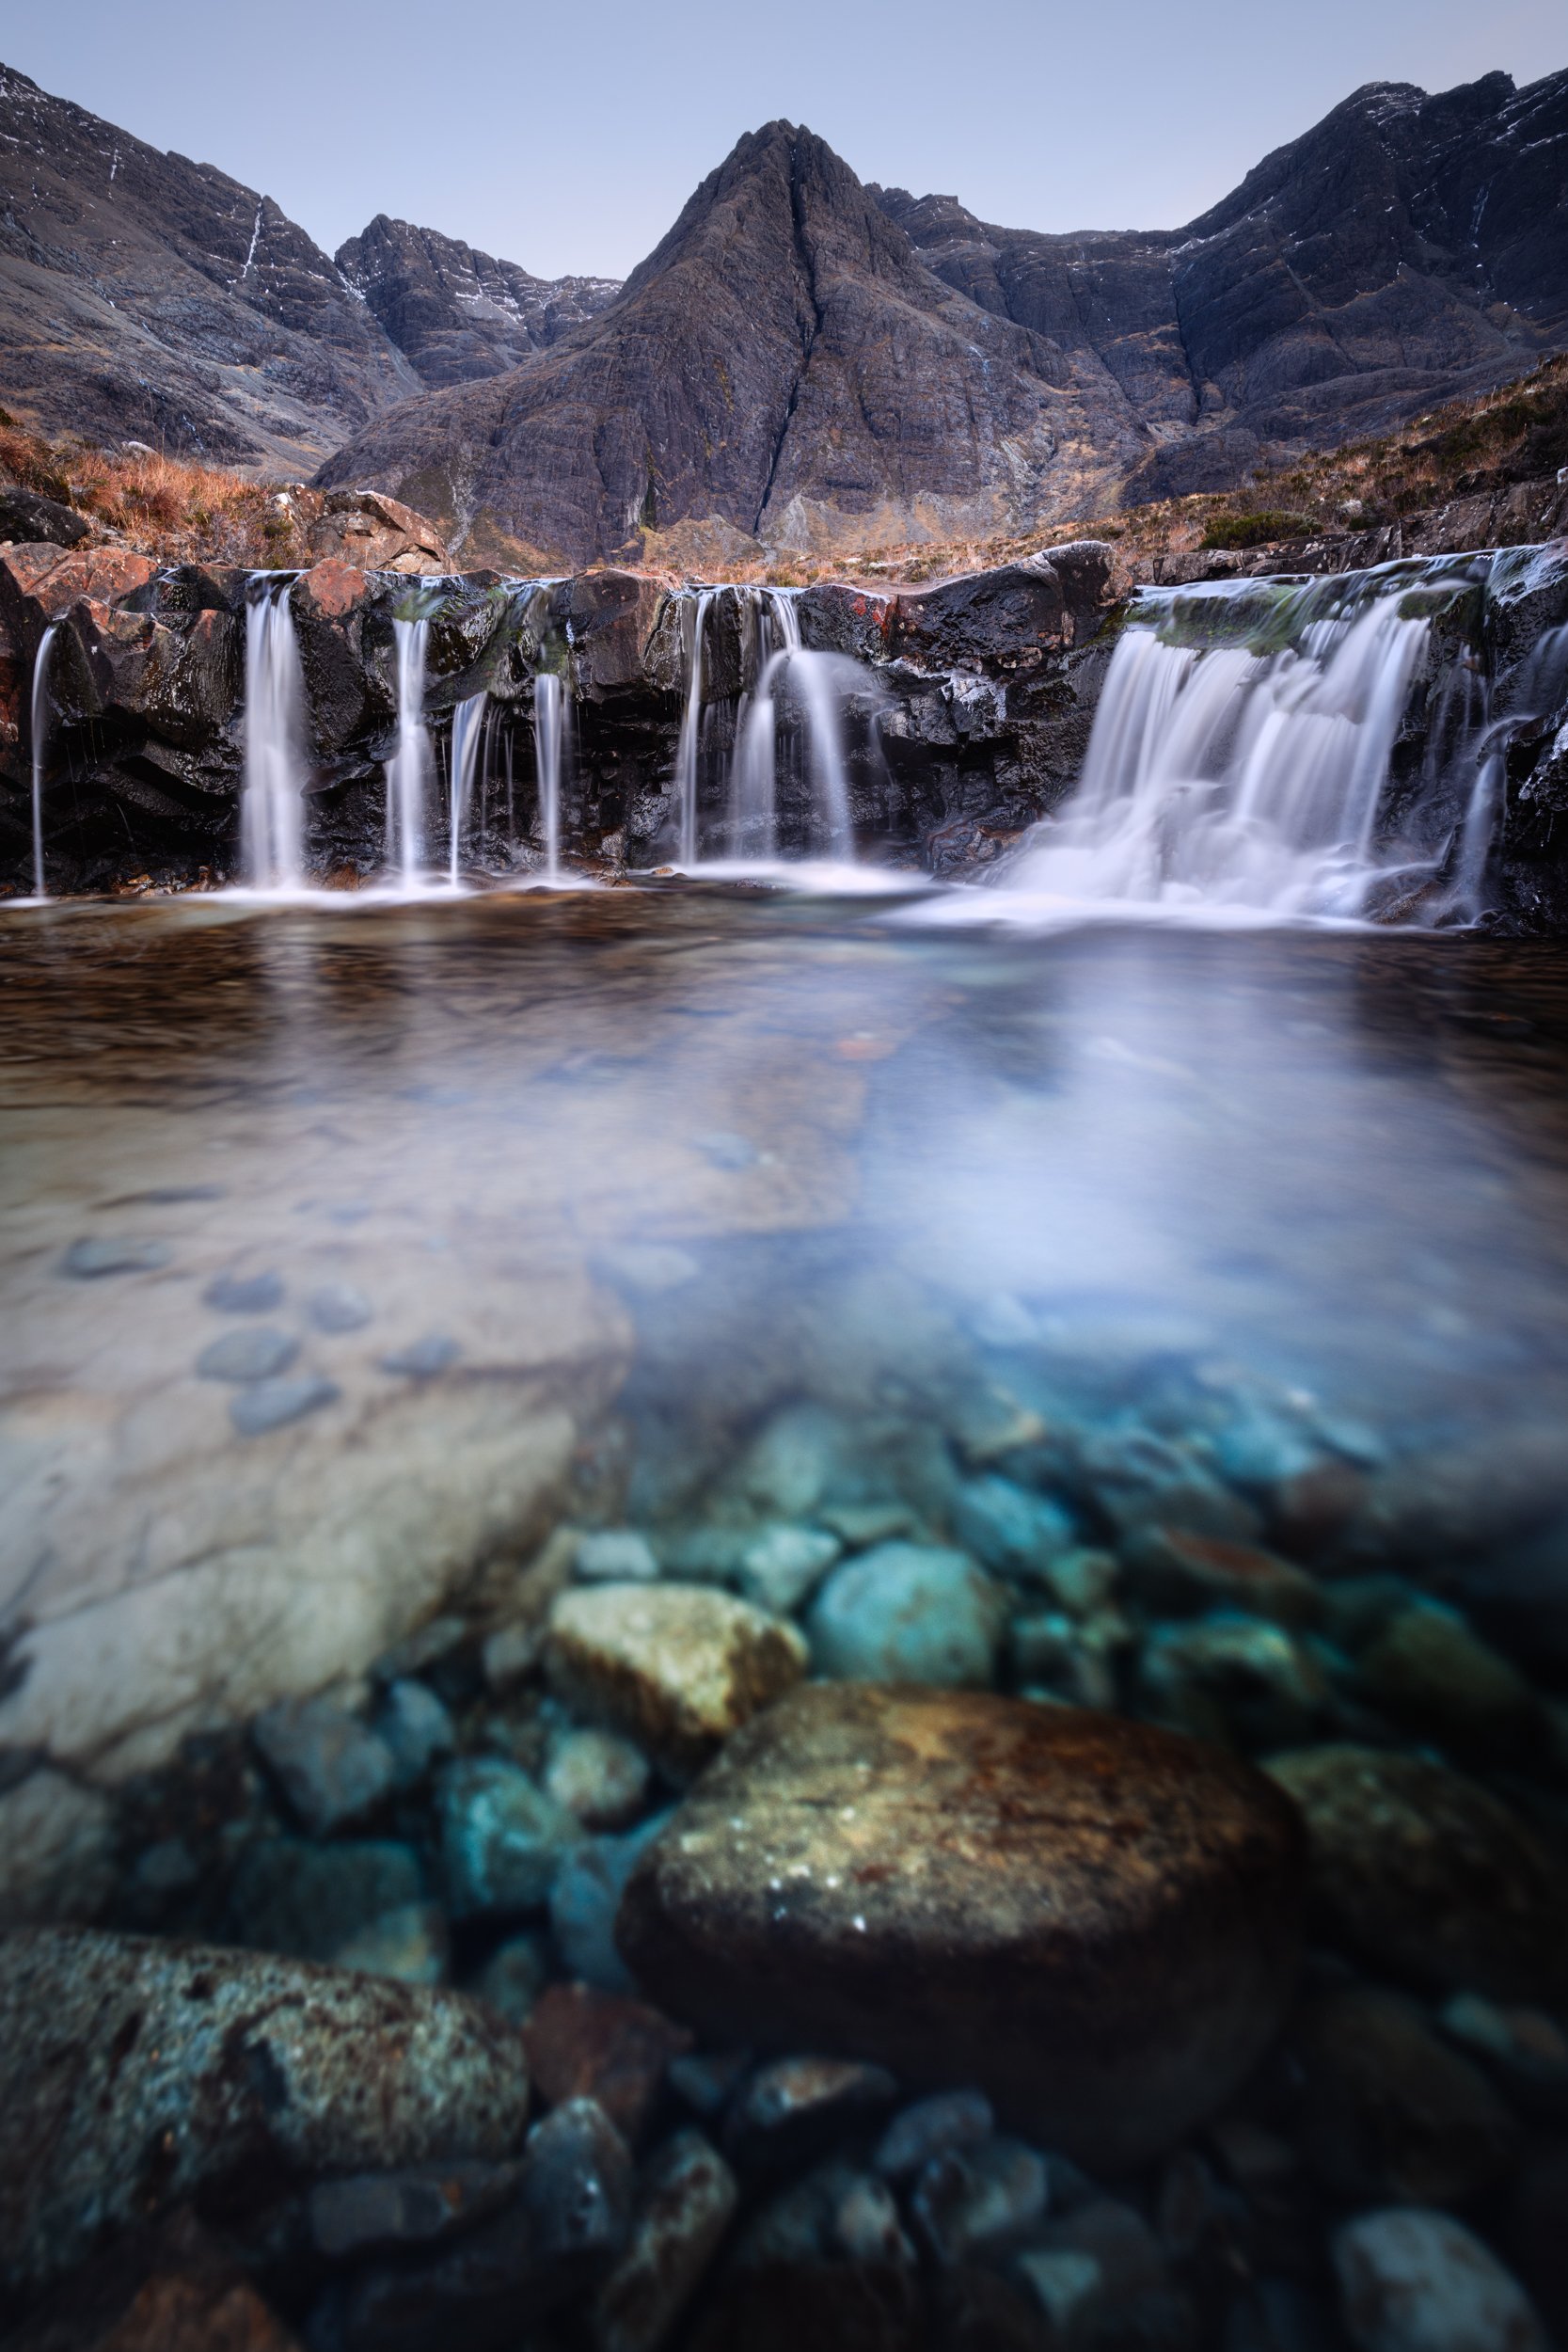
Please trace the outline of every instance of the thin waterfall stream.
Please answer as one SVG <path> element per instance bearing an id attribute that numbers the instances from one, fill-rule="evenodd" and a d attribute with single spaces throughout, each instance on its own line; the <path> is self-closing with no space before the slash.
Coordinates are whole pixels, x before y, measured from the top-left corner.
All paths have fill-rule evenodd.
<path id="1" fill-rule="evenodd" d="M 416 888 L 420 881 L 424 858 L 425 807 L 432 764 L 429 734 L 423 717 L 429 620 L 395 618 L 392 623 L 396 651 L 397 741 L 387 773 L 386 823 L 387 865 L 406 891 Z"/>
<path id="2" fill-rule="evenodd" d="M 450 755 L 449 800 L 450 835 L 449 880 L 453 889 L 460 885 L 463 834 L 474 790 L 489 703 L 488 694 L 482 692 L 457 703 L 452 713 Z"/>
<path id="3" fill-rule="evenodd" d="M 32 674 L 29 714 L 30 737 L 31 803 L 33 896 L 40 900 L 47 897 L 44 861 L 42 808 L 51 706 L 48 684 L 49 669 L 59 625 L 52 622 L 45 629 L 39 644 Z"/>
<path id="4" fill-rule="evenodd" d="M 538 824 L 545 850 L 546 878 L 560 880 L 562 771 L 570 720 L 570 699 L 558 674 L 541 671 L 533 680 L 534 739 Z"/>
<path id="5" fill-rule="evenodd" d="M 241 818 L 242 867 L 250 886 L 265 890 L 295 890 L 303 884 L 303 793 L 305 779 L 305 684 L 290 594 L 293 578 L 263 575 L 252 582 L 245 613 L 245 766 Z"/>

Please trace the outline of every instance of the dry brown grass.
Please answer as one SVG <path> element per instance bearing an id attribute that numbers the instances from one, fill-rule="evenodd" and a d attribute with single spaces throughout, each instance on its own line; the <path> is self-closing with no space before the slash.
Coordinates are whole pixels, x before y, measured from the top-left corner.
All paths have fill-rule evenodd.
<path id="1" fill-rule="evenodd" d="M 322 494 L 290 485 L 287 490 L 223 469 L 203 466 L 149 451 L 108 452 L 76 440 L 48 441 L 0 410 L 0 475 L 76 510 L 97 525 L 102 536 L 168 562 L 204 562 L 261 568 L 305 561 L 303 527 L 320 511 Z"/>

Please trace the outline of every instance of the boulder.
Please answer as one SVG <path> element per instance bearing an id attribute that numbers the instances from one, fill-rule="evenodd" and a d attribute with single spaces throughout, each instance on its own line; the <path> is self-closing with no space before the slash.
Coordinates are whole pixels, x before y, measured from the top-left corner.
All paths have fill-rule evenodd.
<path id="1" fill-rule="evenodd" d="M 528 2069 L 519 2037 L 490 2010 L 463 1997 L 270 1956 L 84 1931 L 25 1929 L 0 1940 L 0 2275 L 15 2288 L 37 2287 L 74 2266 L 103 2234 L 184 2201 L 217 2201 L 241 2180 L 259 2201 L 315 2173 L 396 2168 L 449 2157 L 502 2158 L 520 2141 L 528 2106 Z"/>
<path id="2" fill-rule="evenodd" d="M 800 1690 L 735 1737 L 631 1874 L 617 1928 L 622 1953 L 650 1995 L 717 2041 L 842 2053 L 885 2064 L 911 2083 L 977 2085 L 1018 2129 L 1096 2167 L 1137 2163 L 1223 2102 L 1275 2032 L 1294 1979 L 1304 1873 L 1303 1843 L 1294 1811 L 1246 1764 L 1184 1738 L 1120 1719 L 973 1693 L 821 1684 Z"/>
<path id="3" fill-rule="evenodd" d="M 1461 1774 L 1418 1756 L 1347 1744 L 1291 1751 L 1272 1760 L 1270 1773 L 1302 1808 L 1308 1829 L 1311 1896 L 1324 1931 L 1394 1975 L 1441 1989 L 1478 1991 L 1504 2000 L 1549 1999 L 1560 1994 L 1568 1968 L 1568 1877 L 1529 1828 L 1495 1797 Z"/>
<path id="4" fill-rule="evenodd" d="M 638 1582 L 579 1588 L 560 1596 L 550 1613 L 547 1663 L 552 1682 L 570 1701 L 623 1730 L 677 1776 L 690 1776 L 741 1724 L 800 1679 L 806 1662 L 805 1645 L 795 1628 L 710 1587 L 672 1583 L 647 1585 Z"/>
<path id="5" fill-rule="evenodd" d="M 68 505 L 11 484 L 0 485 L 0 541 L 35 544 L 47 543 L 62 548 L 74 548 L 92 534 L 92 522 Z"/>
<path id="6" fill-rule="evenodd" d="M 402 502 L 375 490 L 328 492 L 319 517 L 309 526 L 306 540 L 313 561 L 334 557 L 363 571 L 379 570 L 409 575 L 444 575 L 451 566 L 445 543 L 430 520 Z"/>

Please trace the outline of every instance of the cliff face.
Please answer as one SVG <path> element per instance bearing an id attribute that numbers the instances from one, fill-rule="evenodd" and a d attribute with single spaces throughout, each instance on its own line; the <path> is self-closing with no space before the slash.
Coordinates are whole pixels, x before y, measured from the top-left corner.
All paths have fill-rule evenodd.
<path id="1" fill-rule="evenodd" d="M 559 339 L 567 328 L 600 311 L 620 290 L 620 280 L 585 277 L 541 279 L 511 262 L 494 258 L 436 231 L 377 215 L 360 236 L 344 243 L 334 256 L 336 267 L 429 389 L 465 383 L 504 372 Z"/>
<path id="2" fill-rule="evenodd" d="M 1386 428 L 1419 408 L 1498 383 L 1568 342 L 1568 72 L 1519 92 L 1502 73 L 1436 98 L 1407 86 L 1371 85 L 1257 167 L 1230 199 L 1181 230 L 1050 236 L 984 225 L 954 199 L 867 187 L 813 134 L 778 122 L 745 139 L 696 193 L 670 234 L 601 313 L 494 384 L 440 396 L 379 420 L 330 462 L 323 480 L 391 487 L 491 553 L 549 565 L 639 550 L 656 557 L 672 524 L 686 527 L 671 551 L 709 564 L 758 549 L 851 548 L 1029 529 L 1150 498 L 1239 483 L 1257 464 Z"/>
<path id="3" fill-rule="evenodd" d="M 419 390 L 420 379 L 326 257 L 271 200 L 207 166 L 154 149 L 0 67 L 0 401 L 43 432 L 71 431 L 106 441 L 136 437 L 162 450 L 299 475 L 379 411 Z"/>

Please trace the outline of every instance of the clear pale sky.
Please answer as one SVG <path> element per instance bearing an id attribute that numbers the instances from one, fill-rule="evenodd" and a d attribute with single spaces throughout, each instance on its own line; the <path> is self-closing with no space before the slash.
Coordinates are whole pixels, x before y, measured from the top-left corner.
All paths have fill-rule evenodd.
<path id="1" fill-rule="evenodd" d="M 613 0 L 542 7 L 514 0 L 275 0 L 241 7 L 232 0 L 0 0 L 0 59 L 158 147 L 177 149 L 269 194 L 329 251 L 380 211 L 441 230 L 538 272 L 623 274 L 658 240 L 693 187 L 745 131 L 777 116 L 811 125 L 866 180 L 957 195 L 985 219 L 1036 229 L 1176 226 L 1210 205 L 1270 149 L 1299 134 L 1363 81 L 1402 79 L 1438 90 L 1500 67 L 1522 84 L 1568 65 L 1568 12 L 1555 0 L 1327 0 L 1289 11 L 1263 0 Z"/>

